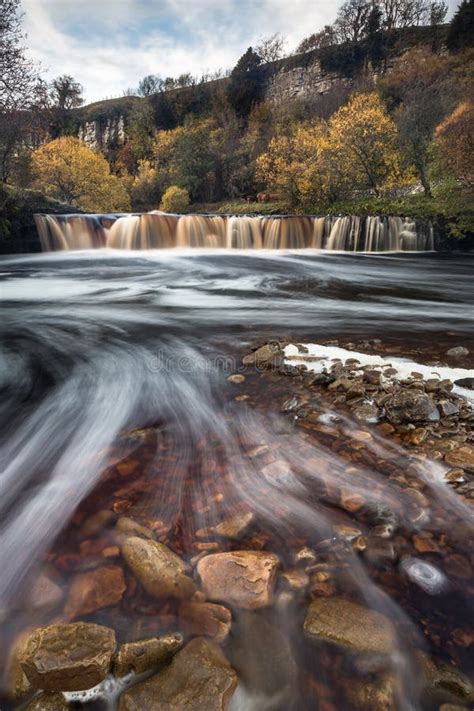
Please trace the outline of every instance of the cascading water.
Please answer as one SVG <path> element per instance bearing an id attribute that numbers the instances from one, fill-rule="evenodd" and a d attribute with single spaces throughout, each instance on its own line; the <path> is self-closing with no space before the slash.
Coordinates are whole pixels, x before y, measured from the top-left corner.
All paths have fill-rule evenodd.
<path id="1" fill-rule="evenodd" d="M 431 223 L 393 216 L 345 217 L 282 216 L 173 215 L 154 212 L 140 215 L 36 215 L 35 219 L 40 237 L 43 251 L 91 249 L 104 247 L 133 250 L 182 247 L 203 248 L 265 249 L 302 249 L 307 248 L 353 252 L 430 251 L 434 249 L 433 229 Z"/>

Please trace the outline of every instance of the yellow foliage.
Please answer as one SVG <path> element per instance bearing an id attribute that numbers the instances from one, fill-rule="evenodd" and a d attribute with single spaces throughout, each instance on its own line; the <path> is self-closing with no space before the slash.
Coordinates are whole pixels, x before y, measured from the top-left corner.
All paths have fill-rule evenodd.
<path id="1" fill-rule="evenodd" d="M 469 101 L 464 101 L 438 126 L 435 132 L 435 153 L 443 170 L 463 185 L 470 188 L 474 187 L 474 104 Z"/>
<path id="2" fill-rule="evenodd" d="M 381 187 L 389 187 L 400 182 L 401 174 L 401 160 L 397 145 L 397 130 L 395 124 L 386 111 L 382 102 L 375 92 L 354 95 L 350 101 L 336 112 L 329 121 L 330 143 L 338 161 L 352 180 L 355 186 L 372 188 L 377 195 Z"/>
<path id="3" fill-rule="evenodd" d="M 183 213 L 189 205 L 190 200 L 188 191 L 175 185 L 173 185 L 166 190 L 162 198 L 160 206 L 160 210 L 170 213 Z"/>
<path id="4" fill-rule="evenodd" d="M 76 137 L 62 137 L 45 144 L 32 153 L 32 164 L 35 186 L 48 195 L 91 212 L 105 212 L 126 211 L 130 209 L 130 198 L 122 181 L 112 174 L 105 158 L 92 150 Z"/>

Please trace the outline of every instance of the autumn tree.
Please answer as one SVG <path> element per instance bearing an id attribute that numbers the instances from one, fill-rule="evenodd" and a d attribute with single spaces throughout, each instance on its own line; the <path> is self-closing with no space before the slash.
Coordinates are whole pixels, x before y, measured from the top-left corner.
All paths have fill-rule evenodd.
<path id="1" fill-rule="evenodd" d="M 108 212 L 129 210 L 130 206 L 129 197 L 121 181 L 111 173 L 106 159 L 101 155 L 93 151 L 77 138 L 71 137 L 63 137 L 54 140 L 38 148 L 32 155 L 33 173 L 36 187 L 48 195 L 91 212 Z"/>
<path id="2" fill-rule="evenodd" d="M 463 101 L 455 109 L 435 130 L 435 143 L 434 147 L 436 157 L 439 162 L 443 177 L 452 177 L 462 185 L 470 189 L 474 189 L 474 104 L 470 101 Z"/>
<path id="3" fill-rule="evenodd" d="M 147 211 L 156 207 L 158 203 L 160 195 L 160 191 L 158 181 L 158 173 L 156 168 L 150 160 L 143 159 L 138 162 L 138 168 L 135 177 L 131 180 L 129 190 L 131 199 L 132 209 L 139 211 Z"/>
<path id="4" fill-rule="evenodd" d="M 187 190 L 176 185 L 172 185 L 165 191 L 160 204 L 160 210 L 170 213 L 180 213 L 185 212 L 190 202 L 189 194 Z"/>
<path id="5" fill-rule="evenodd" d="M 400 173 L 400 157 L 397 147 L 397 127 L 386 111 L 384 106 L 377 94 L 372 92 L 355 95 L 350 101 L 336 112 L 329 121 L 331 149 L 347 174 L 351 176 L 354 185 L 362 188 L 369 187 L 378 195 L 382 187 L 392 182 Z"/>
<path id="6" fill-rule="evenodd" d="M 388 74 L 380 85 L 380 89 L 393 108 L 393 115 L 399 131 L 399 144 L 406 162 L 413 165 L 427 196 L 431 196 L 431 187 L 429 177 L 430 151 L 435 128 L 454 107 L 458 91 L 449 71 L 449 61 L 433 53 L 427 48 L 414 48 L 396 60 L 393 70 Z"/>

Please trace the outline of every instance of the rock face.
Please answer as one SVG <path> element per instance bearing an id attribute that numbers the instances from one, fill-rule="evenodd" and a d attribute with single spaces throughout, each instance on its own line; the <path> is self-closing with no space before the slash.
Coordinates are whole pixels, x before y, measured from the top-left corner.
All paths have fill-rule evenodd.
<path id="1" fill-rule="evenodd" d="M 96 685 L 104 679 L 108 672 L 116 642 L 114 630 L 95 624 L 78 622 L 64 625 L 52 625 L 38 629 L 31 635 L 21 656 L 20 661 L 25 674 L 34 687 L 50 691 L 71 691 L 88 689 Z"/>
<path id="2" fill-rule="evenodd" d="M 343 647 L 361 652 L 370 652 L 388 654 L 392 651 L 394 644 L 394 631 L 389 621 L 381 614 L 341 597 L 316 599 L 310 603 L 304 625 L 304 630 L 308 637 L 317 641 L 333 642 Z"/>
<path id="3" fill-rule="evenodd" d="M 229 634 L 231 626 L 231 612 L 224 606 L 212 603 L 202 602 L 184 602 L 179 609 L 179 617 L 180 625 L 191 634 L 208 637 L 219 643 L 223 642 Z"/>
<path id="4" fill-rule="evenodd" d="M 234 552 L 212 554 L 205 557 L 199 561 L 197 569 L 202 581 L 205 594 L 210 599 L 224 602 L 230 605 L 246 609 L 255 609 L 265 607 L 271 604 L 276 573 L 279 560 L 275 554 L 262 551 L 232 551 Z"/>
<path id="5" fill-rule="evenodd" d="M 113 671 L 115 675 L 119 677 L 127 674 L 132 671 L 139 674 L 152 669 L 157 669 L 168 663 L 176 653 L 180 650 L 183 645 L 183 637 L 179 634 L 169 634 L 156 638 L 152 638 L 123 644 L 114 659 Z"/>
<path id="6" fill-rule="evenodd" d="M 440 419 L 440 414 L 434 402 L 430 396 L 413 390 L 402 390 L 394 395 L 385 405 L 389 421 L 397 424 L 405 422 L 425 422 L 436 421 Z"/>
<path id="7" fill-rule="evenodd" d="M 105 607 L 118 604 L 121 599 L 126 588 L 123 570 L 117 566 L 104 566 L 92 571 L 79 574 L 73 578 L 65 608 L 65 612 L 69 616 L 85 615 Z"/>
<path id="8" fill-rule="evenodd" d="M 450 465 L 454 467 L 460 467 L 463 469 L 474 472 L 474 447 L 468 445 L 464 445 L 446 454 L 445 461 Z"/>
<path id="9" fill-rule="evenodd" d="M 119 711 L 200 711 L 225 711 L 237 685 L 237 676 L 218 647 L 203 638 L 196 638 L 177 654 L 170 665 L 159 673 L 125 691 L 120 700 Z"/>
<path id="10" fill-rule="evenodd" d="M 155 598 L 168 598 L 187 599 L 194 594 L 196 587 L 191 578 L 187 576 L 188 566 L 177 555 L 164 545 L 156 541 L 143 539 L 135 536 L 126 540 L 122 547 L 122 553 L 127 563 L 146 591 Z"/>

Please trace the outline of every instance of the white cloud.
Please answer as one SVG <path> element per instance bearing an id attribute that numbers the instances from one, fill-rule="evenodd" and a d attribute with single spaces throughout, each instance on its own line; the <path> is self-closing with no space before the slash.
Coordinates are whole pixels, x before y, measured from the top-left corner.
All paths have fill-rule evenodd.
<path id="1" fill-rule="evenodd" d="M 336 0 L 320 3 L 309 0 L 22 0 L 30 55 L 41 62 L 49 78 L 65 73 L 73 75 L 84 87 L 87 101 L 121 95 L 126 88 L 136 86 L 140 78 L 149 73 L 157 73 L 163 76 L 176 76 L 187 71 L 197 75 L 204 71 L 231 68 L 247 47 L 256 43 L 260 36 L 280 32 L 288 39 L 288 49 L 293 49 L 301 39 L 334 19 L 340 2 Z"/>

